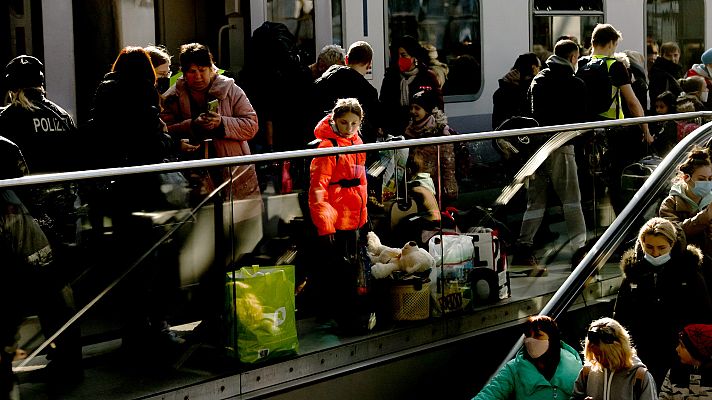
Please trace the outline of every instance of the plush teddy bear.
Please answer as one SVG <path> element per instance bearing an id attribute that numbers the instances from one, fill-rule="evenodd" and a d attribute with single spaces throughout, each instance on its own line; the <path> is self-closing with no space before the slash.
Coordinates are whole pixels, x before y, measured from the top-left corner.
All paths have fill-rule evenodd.
<path id="1" fill-rule="evenodd" d="M 371 268 L 371 274 L 377 279 L 385 278 L 392 274 L 394 271 L 401 270 L 409 274 L 426 271 L 430 268 L 433 268 L 435 263 L 434 259 L 426 250 L 419 248 L 414 241 L 410 241 L 402 248 L 400 256 L 392 258 L 386 263 L 377 262 Z"/>
<path id="2" fill-rule="evenodd" d="M 392 259 L 401 256 L 401 249 L 392 248 L 384 245 L 382 245 L 378 236 L 373 232 L 368 232 L 367 237 L 367 253 L 370 259 L 373 264 L 380 263 L 386 264 Z"/>

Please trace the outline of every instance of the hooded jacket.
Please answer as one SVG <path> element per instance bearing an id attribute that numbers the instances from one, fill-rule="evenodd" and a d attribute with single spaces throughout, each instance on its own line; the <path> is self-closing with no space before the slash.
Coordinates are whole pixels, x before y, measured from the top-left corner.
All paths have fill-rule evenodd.
<path id="1" fill-rule="evenodd" d="M 497 374 L 472 400 L 504 400 L 509 399 L 526 400 L 538 400 L 569 399 L 573 392 L 574 383 L 582 365 L 579 355 L 572 347 L 562 341 L 560 352 L 560 361 L 552 378 L 549 382 L 525 356 L 525 349 L 520 349 L 515 358 L 507 363 Z"/>
<path id="2" fill-rule="evenodd" d="M 656 389 L 653 378 L 649 372 L 646 373 L 640 384 L 640 394 L 635 393 L 636 373 L 639 367 L 645 367 L 638 357 L 633 356 L 633 366 L 629 369 L 625 371 L 613 371 L 606 369 L 593 371 L 592 369 L 585 377 L 582 370 L 575 383 L 573 399 L 583 399 L 589 396 L 596 400 L 653 400 L 657 399 Z"/>
<path id="3" fill-rule="evenodd" d="M 712 256 L 712 220 L 706 211 L 706 207 L 712 202 L 712 192 L 703 197 L 699 204 L 687 196 L 685 191 L 686 185 L 684 182 L 676 182 L 672 186 L 668 196 L 662 203 L 659 210 L 659 215 L 664 218 L 676 224 L 682 229 L 685 234 L 687 242 L 693 244 L 702 249 L 703 254 Z"/>
<path id="4" fill-rule="evenodd" d="M 712 77 L 708 69 L 705 64 L 695 64 L 687 71 L 686 77 L 696 76 L 700 76 L 704 78 L 709 91 L 712 91 Z M 708 99 L 705 105 L 708 110 L 712 109 L 712 99 L 708 94 Z"/>
<path id="5" fill-rule="evenodd" d="M 576 123 L 585 121 L 587 115 L 585 106 L 587 97 L 585 82 L 574 75 L 574 67 L 567 59 L 554 55 L 548 58 L 546 62 L 546 68 L 542 69 L 532 81 L 529 91 L 529 96 L 533 116 L 541 126 Z"/>
<path id="6" fill-rule="evenodd" d="M 367 184 L 365 166 L 366 153 L 353 153 L 334 156 L 316 157 L 311 161 L 310 172 L 309 205 L 312 220 L 315 225 L 320 236 L 334 234 L 337 230 L 344 231 L 355 230 L 363 226 L 367 220 Z M 318 148 L 333 147 L 332 140 L 340 147 L 362 144 L 362 140 L 358 134 L 348 138 L 341 137 L 334 132 L 331 125 L 333 115 L 329 114 L 321 120 L 315 129 L 314 133 L 317 139 L 322 139 Z"/>
<path id="7" fill-rule="evenodd" d="M 712 306 L 704 279 L 701 274 L 702 254 L 697 247 L 685 244 L 681 233 L 671 251 L 671 260 L 662 265 L 654 266 L 644 259 L 644 253 L 638 240 L 633 248 L 624 253 L 620 264 L 624 278 L 619 290 L 614 311 L 614 318 L 628 328 L 641 358 L 646 364 L 653 375 L 657 385 L 661 385 L 666 371 L 673 363 L 676 356 L 674 350 L 678 342 L 677 333 L 689 323 L 708 323 L 712 317 Z"/>
<path id="8" fill-rule="evenodd" d="M 531 82 L 531 76 L 523 80 L 517 70 L 512 70 L 498 81 L 499 87 L 493 94 L 492 128 L 497 129 L 503 122 L 512 117 L 519 116 L 530 117 L 532 112 L 530 103 L 527 95 Z"/>
<path id="9" fill-rule="evenodd" d="M 444 196 L 448 199 L 452 200 L 458 198 L 458 184 L 456 180 L 456 163 L 454 145 L 453 143 L 440 145 L 440 168 L 438 168 L 438 146 L 418 146 L 410 150 L 409 158 L 413 159 L 417 153 L 421 155 L 423 162 L 422 172 L 429 173 L 431 177 L 436 178 L 439 171 L 441 175 Z M 443 112 L 438 109 L 434 109 L 433 113 L 428 116 L 421 121 L 417 122 L 411 122 L 405 130 L 405 138 L 412 139 L 430 137 L 445 136 L 450 135 L 450 129 L 447 123 L 447 118 Z"/>
<path id="10" fill-rule="evenodd" d="M 226 157 L 246 155 L 251 154 L 247 141 L 253 139 L 258 129 L 258 122 L 257 115 L 243 90 L 235 84 L 233 79 L 220 75 L 216 75 L 208 91 L 207 96 L 218 100 L 218 113 L 221 117 L 222 123 L 221 127 L 215 129 L 216 137 L 212 138 L 211 146 L 214 151 L 214 157 Z M 200 133 L 192 129 L 192 119 L 201 112 L 191 109 L 191 101 L 186 81 L 182 76 L 165 94 L 164 109 L 161 116 L 168 126 L 168 133 L 176 139 L 190 139 L 193 144 L 200 144 L 204 138 Z M 232 168 L 234 175 L 241 176 L 233 182 L 233 194 L 236 199 L 241 199 L 259 196 L 259 191 L 256 173 L 253 165 Z M 222 175 L 223 181 L 230 178 L 230 168 L 224 168 Z"/>

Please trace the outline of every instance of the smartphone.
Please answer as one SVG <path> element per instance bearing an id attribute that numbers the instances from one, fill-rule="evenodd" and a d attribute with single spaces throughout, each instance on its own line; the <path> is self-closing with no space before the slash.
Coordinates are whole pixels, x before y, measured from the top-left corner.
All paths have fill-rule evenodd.
<path id="1" fill-rule="evenodd" d="M 217 113 L 218 111 L 218 101 L 219 100 L 215 99 L 208 102 L 208 111 L 213 113 Z"/>

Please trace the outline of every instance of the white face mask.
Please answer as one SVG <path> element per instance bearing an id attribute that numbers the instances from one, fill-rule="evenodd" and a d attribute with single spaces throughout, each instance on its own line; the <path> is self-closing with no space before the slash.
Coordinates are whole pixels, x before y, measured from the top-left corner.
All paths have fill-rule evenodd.
<path id="1" fill-rule="evenodd" d="M 524 340 L 524 344 L 529 355 L 534 359 L 536 359 L 540 357 L 548 350 L 549 346 L 549 340 L 545 339 L 525 338 Z"/>
<path id="2" fill-rule="evenodd" d="M 709 92 L 707 91 L 703 92 L 702 92 L 700 96 L 701 102 L 706 103 L 708 99 L 708 96 Z"/>
<path id="3" fill-rule="evenodd" d="M 644 259 L 654 266 L 659 266 L 666 263 L 667 262 L 671 259 L 671 254 L 669 253 L 656 257 L 653 256 L 647 253 L 644 254 Z"/>

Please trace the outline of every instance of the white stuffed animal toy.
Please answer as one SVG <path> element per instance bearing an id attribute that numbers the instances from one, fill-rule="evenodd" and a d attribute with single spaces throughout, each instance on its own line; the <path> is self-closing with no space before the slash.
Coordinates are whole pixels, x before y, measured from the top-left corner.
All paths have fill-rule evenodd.
<path id="1" fill-rule="evenodd" d="M 401 249 L 392 248 L 382 245 L 378 236 L 373 232 L 368 232 L 367 237 L 367 253 L 370 259 L 373 264 L 380 263 L 388 263 L 391 259 L 399 257 L 401 254 Z"/>
<path id="2" fill-rule="evenodd" d="M 390 276 L 394 271 L 401 270 L 409 274 L 425 271 L 434 267 L 434 259 L 426 250 L 419 248 L 414 241 L 410 241 L 402 248 L 400 256 L 391 259 L 385 263 L 377 262 L 371 268 L 371 274 L 377 279 L 381 279 Z"/>

